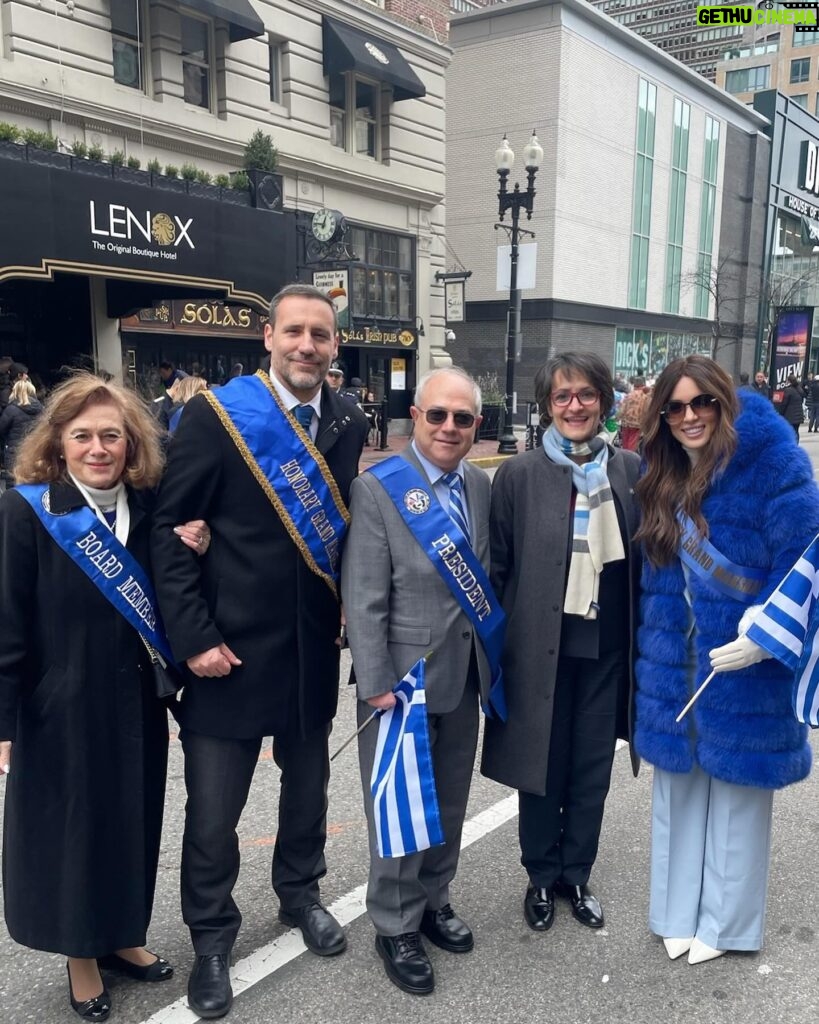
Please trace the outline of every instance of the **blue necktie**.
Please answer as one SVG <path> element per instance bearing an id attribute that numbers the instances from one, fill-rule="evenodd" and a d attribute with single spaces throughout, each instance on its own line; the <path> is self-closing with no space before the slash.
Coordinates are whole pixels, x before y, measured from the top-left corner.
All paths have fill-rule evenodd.
<path id="1" fill-rule="evenodd" d="M 460 476 L 455 472 L 446 473 L 442 478 L 449 488 L 449 515 L 458 526 L 471 546 L 471 539 L 466 517 L 462 493 L 462 482 Z"/>
<path id="2" fill-rule="evenodd" d="M 296 418 L 305 431 L 309 436 L 314 411 L 311 405 L 300 404 L 292 410 Z"/>

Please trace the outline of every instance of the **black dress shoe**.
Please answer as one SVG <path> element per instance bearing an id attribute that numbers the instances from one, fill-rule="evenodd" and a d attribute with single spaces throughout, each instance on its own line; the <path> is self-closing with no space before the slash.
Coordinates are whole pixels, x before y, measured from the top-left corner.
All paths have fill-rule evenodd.
<path id="1" fill-rule="evenodd" d="M 555 884 L 555 893 L 560 896 L 566 897 L 570 900 L 573 916 L 582 924 L 590 928 L 602 928 L 605 922 L 601 905 L 597 898 L 589 892 L 586 885 L 570 885 L 560 882 Z"/>
<path id="2" fill-rule="evenodd" d="M 153 963 L 144 966 L 133 963 L 115 954 L 111 954 L 106 956 L 97 958 L 97 963 L 101 969 L 122 973 L 136 980 L 144 982 L 157 982 L 168 980 L 173 976 L 174 968 L 170 963 L 161 957 L 157 956 Z"/>
<path id="3" fill-rule="evenodd" d="M 315 902 L 305 906 L 289 910 L 281 908 L 279 914 L 280 921 L 292 927 L 300 927 L 306 947 L 319 956 L 331 956 L 343 952 L 347 945 L 346 937 L 340 925 L 320 903 Z"/>
<path id="4" fill-rule="evenodd" d="M 431 994 L 434 988 L 434 976 L 432 966 L 425 951 L 418 932 L 410 932 L 392 936 L 376 935 L 375 946 L 384 963 L 387 975 L 394 984 L 405 992 L 422 995 Z"/>
<path id="5" fill-rule="evenodd" d="M 447 951 L 455 953 L 463 953 L 471 951 L 474 946 L 474 939 L 471 930 L 455 913 L 449 903 L 437 910 L 424 910 L 420 927 L 421 933 L 437 946 Z"/>
<path id="6" fill-rule="evenodd" d="M 551 888 L 536 887 L 530 885 L 527 889 L 524 901 L 524 916 L 529 927 L 536 931 L 543 932 L 547 931 L 551 928 L 554 921 L 554 894 Z"/>
<path id="7" fill-rule="evenodd" d="M 69 980 L 69 993 L 71 1006 L 78 1015 L 87 1021 L 98 1022 L 105 1021 L 109 1016 L 111 1008 L 111 998 L 105 986 L 99 995 L 83 1001 L 79 1001 L 74 998 L 69 965 L 66 964 Z"/>
<path id="8" fill-rule="evenodd" d="M 233 996 L 229 975 L 229 954 L 198 955 L 188 983 L 188 1002 L 191 1009 L 203 1019 L 214 1019 L 226 1015 L 231 1008 Z"/>

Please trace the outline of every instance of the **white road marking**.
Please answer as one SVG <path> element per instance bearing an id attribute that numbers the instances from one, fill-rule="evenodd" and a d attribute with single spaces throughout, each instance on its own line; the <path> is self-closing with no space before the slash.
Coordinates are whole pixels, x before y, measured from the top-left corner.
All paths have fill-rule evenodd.
<path id="1" fill-rule="evenodd" d="M 234 996 L 238 996 L 305 952 L 306 948 L 299 929 L 292 929 L 234 965 L 230 972 Z M 518 808 L 518 794 L 512 794 L 481 812 L 464 824 L 461 846 L 464 849 L 493 831 L 515 816 Z M 366 912 L 365 902 L 366 882 L 335 901 L 328 909 L 342 926 L 347 926 Z M 142 1024 L 194 1024 L 201 1018 L 188 1007 L 186 995 L 149 1016 Z"/>

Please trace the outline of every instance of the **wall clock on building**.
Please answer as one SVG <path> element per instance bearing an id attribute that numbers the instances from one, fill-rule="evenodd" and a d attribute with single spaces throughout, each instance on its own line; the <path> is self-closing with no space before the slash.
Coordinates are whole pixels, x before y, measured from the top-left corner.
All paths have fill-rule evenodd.
<path id="1" fill-rule="evenodd" d="M 325 243 L 335 239 L 341 233 L 343 218 L 339 211 L 324 208 L 317 211 L 312 218 L 312 232 L 316 240 Z"/>

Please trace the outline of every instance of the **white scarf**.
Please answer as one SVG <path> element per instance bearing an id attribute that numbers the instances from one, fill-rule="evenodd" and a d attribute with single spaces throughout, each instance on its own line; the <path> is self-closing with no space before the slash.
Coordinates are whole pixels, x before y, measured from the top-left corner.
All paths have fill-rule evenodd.
<path id="1" fill-rule="evenodd" d="M 129 534 L 130 524 L 130 513 L 125 485 L 120 481 L 111 489 L 100 489 L 81 483 L 69 470 L 68 474 L 74 484 L 86 500 L 89 506 L 103 525 L 113 532 L 118 541 L 125 546 Z M 110 510 L 116 507 L 116 515 L 113 530 L 103 514 L 103 510 Z"/>

